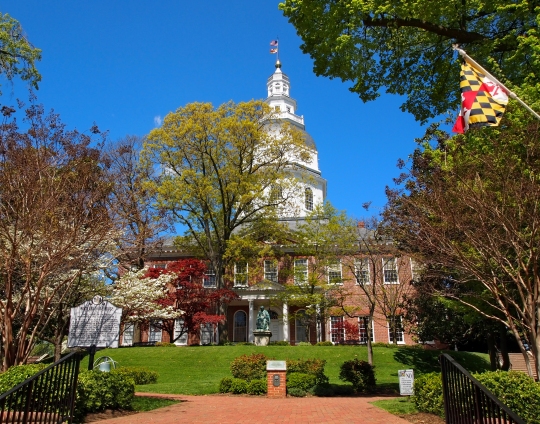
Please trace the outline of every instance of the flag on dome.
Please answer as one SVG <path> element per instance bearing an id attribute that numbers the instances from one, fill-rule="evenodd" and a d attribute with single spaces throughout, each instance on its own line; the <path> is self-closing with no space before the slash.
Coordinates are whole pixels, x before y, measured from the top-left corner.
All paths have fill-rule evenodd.
<path id="1" fill-rule="evenodd" d="M 278 40 L 273 40 L 270 42 L 270 46 L 274 46 L 277 47 L 278 45 Z"/>
<path id="2" fill-rule="evenodd" d="M 462 105 L 458 118 L 453 128 L 452 132 L 463 133 L 468 130 L 470 125 L 477 124 L 488 126 L 498 126 L 508 102 L 508 97 L 505 89 L 481 72 L 469 62 L 464 62 L 461 67 L 460 82 Z"/>

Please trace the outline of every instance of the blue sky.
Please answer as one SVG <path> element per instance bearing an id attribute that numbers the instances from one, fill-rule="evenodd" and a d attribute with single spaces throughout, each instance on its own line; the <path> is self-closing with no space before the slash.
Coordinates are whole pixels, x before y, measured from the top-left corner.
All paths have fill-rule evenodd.
<path id="1" fill-rule="evenodd" d="M 37 93 L 38 101 L 59 114 L 68 127 L 86 131 L 94 122 L 114 140 L 129 134 L 146 135 L 169 112 L 190 102 L 207 101 L 217 105 L 230 100 L 237 102 L 266 97 L 266 80 L 273 73 L 276 56 L 269 53 L 269 42 L 279 36 L 282 69 L 291 79 L 291 96 L 298 101 L 297 114 L 304 115 L 306 128 L 317 144 L 322 175 L 328 180 L 328 200 L 337 208 L 356 218 L 377 214 L 386 202 L 384 190 L 399 173 L 396 164 L 398 158 L 406 159 L 415 147 L 414 139 L 423 135 L 424 129 L 410 115 L 400 111 L 401 98 L 384 94 L 376 101 L 365 104 L 340 81 L 315 76 L 312 70 L 312 60 L 300 51 L 301 40 L 279 10 L 277 0 L 192 1 L 172 0 L 94 0 L 90 1 L 0 0 L 0 11 L 9 14 L 21 23 L 30 41 L 43 50 L 43 59 L 37 66 L 43 77 Z M 20 84 L 10 85 L 2 80 L 2 104 L 14 104 L 16 98 L 26 95 Z M 362 208 L 363 202 L 373 202 L 369 213 Z"/>

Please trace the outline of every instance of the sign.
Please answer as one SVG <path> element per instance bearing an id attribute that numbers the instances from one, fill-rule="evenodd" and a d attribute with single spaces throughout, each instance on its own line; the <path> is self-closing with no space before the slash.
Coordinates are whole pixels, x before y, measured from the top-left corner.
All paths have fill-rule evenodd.
<path id="1" fill-rule="evenodd" d="M 399 370 L 398 373 L 399 379 L 400 395 L 407 395 L 409 396 L 414 394 L 413 386 L 414 384 L 414 371 L 411 369 L 407 370 Z"/>
<path id="2" fill-rule="evenodd" d="M 93 299 L 71 309 L 71 318 L 68 339 L 68 347 L 105 347 L 118 348 L 120 324 L 122 309 L 117 307 L 106 301 L 100 296 L 95 296 Z"/>
<path id="3" fill-rule="evenodd" d="M 284 371 L 287 369 L 286 366 L 286 361 L 278 361 L 271 360 L 267 361 L 267 371 Z"/>

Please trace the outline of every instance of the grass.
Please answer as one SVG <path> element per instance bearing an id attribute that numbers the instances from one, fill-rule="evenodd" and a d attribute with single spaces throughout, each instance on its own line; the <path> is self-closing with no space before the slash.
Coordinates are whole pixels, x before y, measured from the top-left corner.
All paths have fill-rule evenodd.
<path id="1" fill-rule="evenodd" d="M 178 400 L 158 398 L 138 396 L 135 396 L 132 402 L 132 410 L 139 412 L 149 411 L 175 404 L 179 402 Z"/>
<path id="2" fill-rule="evenodd" d="M 269 358 L 278 360 L 320 358 L 327 360 L 325 371 L 332 384 L 346 384 L 338 378 L 342 362 L 356 358 L 367 361 L 367 348 L 363 346 L 269 346 L 261 347 L 245 345 L 230 346 L 157 347 L 143 347 L 108 349 L 97 352 L 96 359 L 101 356 L 110 356 L 121 366 L 142 366 L 158 372 L 158 383 L 136 387 L 138 391 L 169 394 L 186 394 L 197 395 L 217 393 L 219 381 L 224 377 L 230 377 L 230 364 L 233 359 L 244 354 L 263 353 Z M 420 349 L 378 346 L 374 348 L 374 360 L 377 384 L 381 390 L 398 392 L 398 369 L 415 369 L 415 376 L 434 371 L 439 371 L 438 356 L 440 352 Z M 489 366 L 486 355 L 462 352 L 450 352 L 455 359 L 471 372 L 486 370 Z M 81 365 L 81 369 L 87 369 L 87 358 Z"/>
<path id="3" fill-rule="evenodd" d="M 399 415 L 414 414 L 419 412 L 409 398 L 399 398 L 380 400 L 372 402 L 371 403 L 376 406 L 389 412 L 395 415 Z"/>

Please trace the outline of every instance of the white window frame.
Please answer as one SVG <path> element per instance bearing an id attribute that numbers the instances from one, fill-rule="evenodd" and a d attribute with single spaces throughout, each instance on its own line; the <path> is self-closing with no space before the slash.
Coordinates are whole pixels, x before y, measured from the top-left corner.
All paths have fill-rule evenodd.
<path id="1" fill-rule="evenodd" d="M 206 288 L 213 288 L 217 287 L 216 274 L 214 269 L 210 266 L 208 266 L 203 277 L 203 287 Z"/>
<path id="2" fill-rule="evenodd" d="M 313 211 L 314 204 L 313 199 L 313 191 L 311 188 L 307 187 L 306 186 L 304 195 L 305 199 L 305 209 L 308 211 Z"/>
<path id="3" fill-rule="evenodd" d="M 370 317 L 371 316 L 368 315 L 364 316 L 358 316 L 358 335 L 360 343 L 366 343 L 367 345 L 368 329 L 368 322 L 370 321 Z M 371 332 L 369 335 L 369 339 L 370 337 L 372 343 L 375 341 L 374 336 L 373 320 L 371 320 Z"/>
<path id="4" fill-rule="evenodd" d="M 294 284 L 298 285 L 302 285 L 307 284 L 308 280 L 308 259 L 294 259 Z M 302 269 L 299 268 L 302 267 Z"/>
<path id="5" fill-rule="evenodd" d="M 216 325 L 212 323 L 207 323 L 205 324 L 201 324 L 200 329 L 200 344 L 203 345 L 203 339 L 205 336 L 205 334 L 209 336 L 209 342 L 205 345 L 211 345 L 216 344 Z"/>
<path id="6" fill-rule="evenodd" d="M 175 339 L 177 338 L 179 333 L 181 332 L 182 328 L 184 325 L 184 320 L 180 318 L 176 319 L 175 318 L 175 322 L 174 333 L 173 334 Z M 184 335 L 177 340 L 173 343 L 179 346 L 184 346 L 188 344 L 189 332 L 187 328 L 186 327 Z"/>
<path id="7" fill-rule="evenodd" d="M 237 287 L 247 287 L 248 285 L 248 278 L 249 272 L 248 267 L 248 263 L 244 261 L 240 263 L 245 265 L 246 266 L 242 269 L 243 268 L 239 266 L 239 263 L 234 263 L 234 286 Z M 239 267 L 242 272 L 239 272 Z"/>
<path id="8" fill-rule="evenodd" d="M 390 258 L 382 258 L 384 284 L 399 284 L 399 270 L 397 258 L 394 257 Z M 389 277 L 395 275 L 395 280 L 389 278 Z"/>
<path id="9" fill-rule="evenodd" d="M 162 320 L 156 320 L 154 321 L 150 321 L 148 332 L 148 340 L 150 343 L 155 342 L 153 343 L 158 343 L 162 341 L 162 329 L 154 327 L 154 322 L 157 323 L 161 324 Z"/>
<path id="10" fill-rule="evenodd" d="M 341 260 L 334 261 L 336 262 L 330 263 L 327 267 L 327 280 L 328 284 L 332 284 L 341 285 L 343 284 L 342 267 Z"/>
<path id="11" fill-rule="evenodd" d="M 269 281 L 271 281 L 277 283 L 278 281 L 278 265 L 277 261 L 269 260 L 264 260 L 264 278 Z"/>
<path id="12" fill-rule="evenodd" d="M 364 285 L 371 284 L 370 258 L 357 258 L 355 261 L 355 276 L 357 285 Z"/>
<path id="13" fill-rule="evenodd" d="M 344 323 L 344 316 L 330 316 L 330 332 L 331 342 L 336 344 L 341 341 L 345 341 L 346 337 Z M 341 324 L 341 329 L 335 328 L 338 323 Z M 341 340 L 339 337 L 341 331 Z"/>
<path id="14" fill-rule="evenodd" d="M 402 315 L 397 315 L 392 318 L 399 318 L 399 323 L 400 327 L 397 332 L 397 344 L 405 344 L 404 330 L 403 325 L 403 319 Z M 392 317 L 387 318 L 388 337 L 389 343 L 393 343 L 391 331 L 390 321 Z"/>

